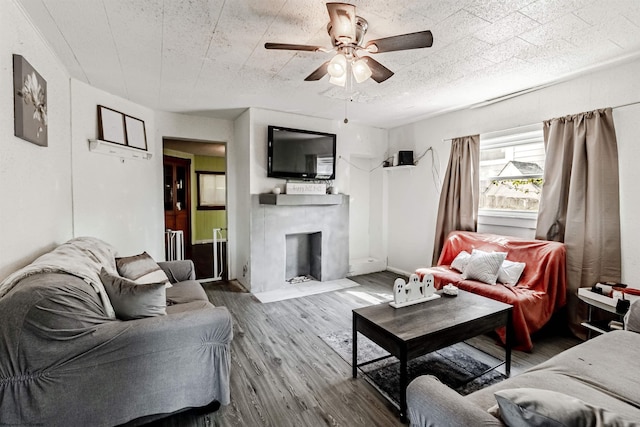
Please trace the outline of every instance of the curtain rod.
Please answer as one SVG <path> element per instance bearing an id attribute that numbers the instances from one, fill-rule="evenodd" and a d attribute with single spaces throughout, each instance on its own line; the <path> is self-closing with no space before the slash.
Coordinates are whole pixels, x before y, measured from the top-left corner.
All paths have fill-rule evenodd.
<path id="1" fill-rule="evenodd" d="M 535 125 L 536 124 L 530 124 L 528 125 L 523 125 L 501 130 L 482 133 L 482 135 L 489 135 L 495 133 L 504 132 L 508 132 L 519 129 L 524 128 Z M 613 109 L 617 109 L 626 107 L 640 104 L 640 101 L 636 101 L 632 102 L 611 107 Z M 455 138 L 445 138 L 441 140 L 444 142 L 449 141 L 451 141 Z"/>
<path id="2" fill-rule="evenodd" d="M 615 109 L 616 109 L 625 107 L 635 105 L 640 104 L 640 101 L 634 101 L 636 102 L 632 102 L 620 105 L 613 107 L 610 108 Z"/>
<path id="3" fill-rule="evenodd" d="M 532 124 L 516 126 L 511 128 L 506 129 L 502 129 L 495 131 L 486 132 L 480 133 L 480 135 L 485 136 L 494 134 L 498 133 L 509 132 L 530 127 L 535 126 L 538 124 L 536 123 L 532 123 Z M 445 142 L 448 141 L 453 141 L 454 137 L 450 138 L 445 138 L 441 141 Z"/>

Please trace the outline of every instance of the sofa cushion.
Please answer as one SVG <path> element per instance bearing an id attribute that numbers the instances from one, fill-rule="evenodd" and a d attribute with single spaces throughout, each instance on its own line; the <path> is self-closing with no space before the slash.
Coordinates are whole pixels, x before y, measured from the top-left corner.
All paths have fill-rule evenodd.
<path id="1" fill-rule="evenodd" d="M 138 284 L 144 284 L 164 282 L 167 287 L 171 287 L 170 281 L 166 274 L 146 251 L 141 254 L 133 256 L 116 258 L 116 265 L 118 272 L 121 276 L 134 281 Z"/>
<path id="2" fill-rule="evenodd" d="M 631 426 L 631 423 L 622 419 L 615 414 L 605 409 L 593 406 L 566 394 L 547 390 L 531 388 L 519 388 L 499 391 L 495 393 L 499 408 L 499 416 L 508 427 L 546 426 L 553 427 L 576 426 L 590 427 L 613 426 Z"/>
<path id="3" fill-rule="evenodd" d="M 206 293 L 200 283 L 194 280 L 189 280 L 175 283 L 173 287 L 166 290 L 166 296 L 168 304 L 181 304 L 196 301 L 209 301 Z"/>
<path id="4" fill-rule="evenodd" d="M 485 252 L 474 249 L 466 265 L 462 274 L 463 279 L 474 279 L 488 284 L 495 285 L 497 280 L 499 270 L 506 257 L 506 252 Z"/>
<path id="5" fill-rule="evenodd" d="M 145 284 L 138 284 L 131 280 L 111 274 L 103 268 L 100 273 L 100 277 L 114 308 L 117 317 L 123 320 L 129 320 L 162 315 L 166 315 L 166 290 L 164 282 Z"/>

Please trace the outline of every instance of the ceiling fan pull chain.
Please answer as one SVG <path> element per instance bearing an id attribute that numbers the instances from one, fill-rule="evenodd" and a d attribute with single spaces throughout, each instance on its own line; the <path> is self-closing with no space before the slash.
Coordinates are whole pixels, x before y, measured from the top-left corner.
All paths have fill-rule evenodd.
<path id="1" fill-rule="evenodd" d="M 349 63 L 347 71 L 345 86 L 346 97 L 345 98 L 345 114 L 344 123 L 348 125 L 348 104 L 353 101 L 353 76 L 351 70 L 351 64 Z"/>
<path id="2" fill-rule="evenodd" d="M 348 113 L 347 109 L 348 105 L 348 100 L 349 99 L 345 98 L 345 106 L 344 123 L 347 124 L 348 124 Z"/>

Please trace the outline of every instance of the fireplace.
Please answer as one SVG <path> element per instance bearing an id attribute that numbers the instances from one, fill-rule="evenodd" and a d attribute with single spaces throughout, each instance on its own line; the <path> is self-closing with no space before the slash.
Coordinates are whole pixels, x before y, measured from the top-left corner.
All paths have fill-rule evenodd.
<path id="1" fill-rule="evenodd" d="M 322 280 L 322 270 L 321 266 L 322 248 L 322 232 L 316 232 L 314 233 L 286 234 L 286 247 L 285 280 L 290 283 L 295 283 L 295 279 L 302 277 L 308 277 L 320 281 Z"/>
<path id="2" fill-rule="evenodd" d="M 309 276 L 319 281 L 328 281 L 346 278 L 349 266 L 349 198 L 345 195 L 324 199 L 303 198 L 301 202 L 291 202 L 298 199 L 289 197 L 286 204 L 261 204 L 258 195 L 252 195 L 251 224 L 250 291 L 256 293 L 292 286 L 286 280 L 299 276 Z M 318 200 L 332 200 L 331 204 L 318 204 Z"/>

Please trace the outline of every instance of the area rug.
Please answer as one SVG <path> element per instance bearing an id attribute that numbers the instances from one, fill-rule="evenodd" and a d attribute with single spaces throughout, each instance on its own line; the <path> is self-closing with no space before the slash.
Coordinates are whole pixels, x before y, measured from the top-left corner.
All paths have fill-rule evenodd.
<path id="1" fill-rule="evenodd" d="M 407 367 L 409 382 L 419 376 L 428 374 L 436 376 L 442 382 L 462 395 L 466 395 L 507 378 L 497 370 L 489 370 L 492 366 L 496 366 L 503 361 L 482 353 L 483 360 L 491 360 L 491 365 L 476 359 L 480 351 L 463 342 L 453 345 L 409 361 Z M 364 378 L 371 383 L 382 393 L 397 405 L 399 401 L 399 362 L 395 357 L 390 358 L 360 367 L 361 372 L 365 374 Z M 352 359 L 352 340 L 351 331 L 345 331 L 319 336 L 323 341 L 351 365 Z M 358 364 L 390 354 L 362 335 L 358 333 Z"/>
<path id="2" fill-rule="evenodd" d="M 336 280 L 322 282 L 313 280 L 296 284 L 285 283 L 282 288 L 253 294 L 260 302 L 267 303 L 302 297 L 354 287 L 360 285 L 349 279 L 345 278 Z"/>

